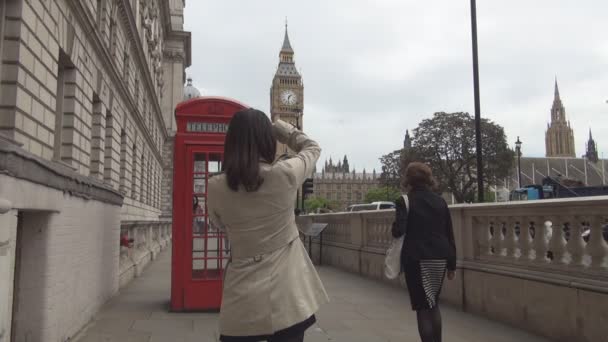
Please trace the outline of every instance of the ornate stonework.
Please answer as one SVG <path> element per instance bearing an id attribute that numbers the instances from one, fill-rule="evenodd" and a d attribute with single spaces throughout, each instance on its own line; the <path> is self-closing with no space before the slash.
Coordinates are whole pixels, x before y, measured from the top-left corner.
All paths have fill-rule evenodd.
<path id="1" fill-rule="evenodd" d="M 546 133 L 546 157 L 576 157 L 573 131 L 570 125 L 570 123 L 566 118 L 566 112 L 561 100 L 557 82 L 556 80 L 555 85 L 554 99 L 551 111 L 551 122 L 548 126 Z"/>
<path id="2" fill-rule="evenodd" d="M 374 171 L 368 174 L 364 169 L 362 173 L 357 173 L 353 168 L 352 172 L 327 172 L 323 171 L 319 173 L 314 174 L 314 196 L 317 197 L 325 198 L 338 204 L 339 209 L 346 209 L 349 205 L 365 203 L 365 196 L 369 190 L 379 187 L 380 182 L 379 175 Z"/>
<path id="3" fill-rule="evenodd" d="M 303 130 L 303 126 L 304 88 L 301 76 L 296 68 L 294 58 L 294 52 L 289 39 L 286 25 L 283 45 L 279 55 L 280 59 L 278 67 L 273 80 L 270 92 L 271 103 L 270 106 L 271 117 L 273 121 L 280 119 L 287 122 L 300 129 Z M 281 155 L 290 152 L 286 145 L 280 144 L 277 147 L 277 155 Z"/>

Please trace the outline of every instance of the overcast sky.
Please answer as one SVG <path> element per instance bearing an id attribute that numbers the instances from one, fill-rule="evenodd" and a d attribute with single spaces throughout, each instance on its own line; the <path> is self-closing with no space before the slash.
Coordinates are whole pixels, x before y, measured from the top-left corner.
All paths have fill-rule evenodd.
<path id="1" fill-rule="evenodd" d="M 304 130 L 321 143 L 323 151 L 320 163 L 332 156 L 334 160 L 347 154 L 351 164 L 359 171 L 363 168 L 380 170 L 379 156 L 401 147 L 406 129 L 413 129 L 422 120 L 439 111 L 474 113 L 470 31 L 470 2 L 466 0 L 308 0 L 304 1 L 286 0 L 186 0 L 185 29 L 192 32 L 192 66 L 186 71 L 203 94 L 231 97 L 268 113 L 270 85 L 278 64 L 278 55 L 283 41 L 285 17 L 288 17 L 290 39 L 295 52 L 296 65 L 302 72 L 305 87 Z M 590 127 L 601 151 L 608 157 L 608 32 L 608 2 L 599 0 L 506 0 L 478 1 L 479 53 L 482 115 L 503 126 L 511 146 L 519 135 L 525 156 L 545 156 L 544 135 L 552 104 L 554 79 L 557 75 L 564 107 L 574 129 L 577 156 L 583 155 Z"/>

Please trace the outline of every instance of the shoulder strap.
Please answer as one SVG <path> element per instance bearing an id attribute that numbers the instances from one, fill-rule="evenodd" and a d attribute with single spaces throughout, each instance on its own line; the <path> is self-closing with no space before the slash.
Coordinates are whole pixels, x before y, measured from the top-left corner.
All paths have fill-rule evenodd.
<path id="1" fill-rule="evenodd" d="M 404 200 L 405 204 L 407 210 L 409 211 L 409 198 L 407 194 L 403 194 L 402 196 Z"/>

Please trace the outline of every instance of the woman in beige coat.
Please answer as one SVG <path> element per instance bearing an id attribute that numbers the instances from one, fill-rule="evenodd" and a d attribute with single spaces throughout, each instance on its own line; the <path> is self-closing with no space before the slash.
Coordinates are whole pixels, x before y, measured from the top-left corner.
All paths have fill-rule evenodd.
<path id="1" fill-rule="evenodd" d="M 236 113 L 231 122 L 226 137 L 223 173 L 210 179 L 208 185 L 208 210 L 213 224 L 226 231 L 231 247 L 231 260 L 225 274 L 220 320 L 220 341 L 227 342 L 271 341 L 294 342 L 303 341 L 305 330 L 315 323 L 315 311 L 329 299 L 315 269 L 299 237 L 294 212 L 298 190 L 307 176 L 311 174 L 321 151 L 317 143 L 283 121 L 278 121 L 273 125 L 263 112 L 253 109 L 248 109 Z M 274 161 L 277 140 L 297 153 L 294 157 Z"/>

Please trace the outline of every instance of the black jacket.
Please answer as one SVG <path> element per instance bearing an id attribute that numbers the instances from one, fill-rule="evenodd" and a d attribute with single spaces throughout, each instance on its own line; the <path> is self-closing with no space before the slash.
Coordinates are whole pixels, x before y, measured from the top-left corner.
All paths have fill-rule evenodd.
<path id="1" fill-rule="evenodd" d="M 409 214 L 402 196 L 396 202 L 396 218 L 392 228 L 392 233 L 395 238 L 405 235 L 401 259 L 403 265 L 408 261 L 416 261 L 424 259 L 447 259 L 447 270 L 456 270 L 456 250 L 450 212 L 444 198 L 430 191 L 421 189 L 415 189 L 408 194 L 409 204 Z"/>

